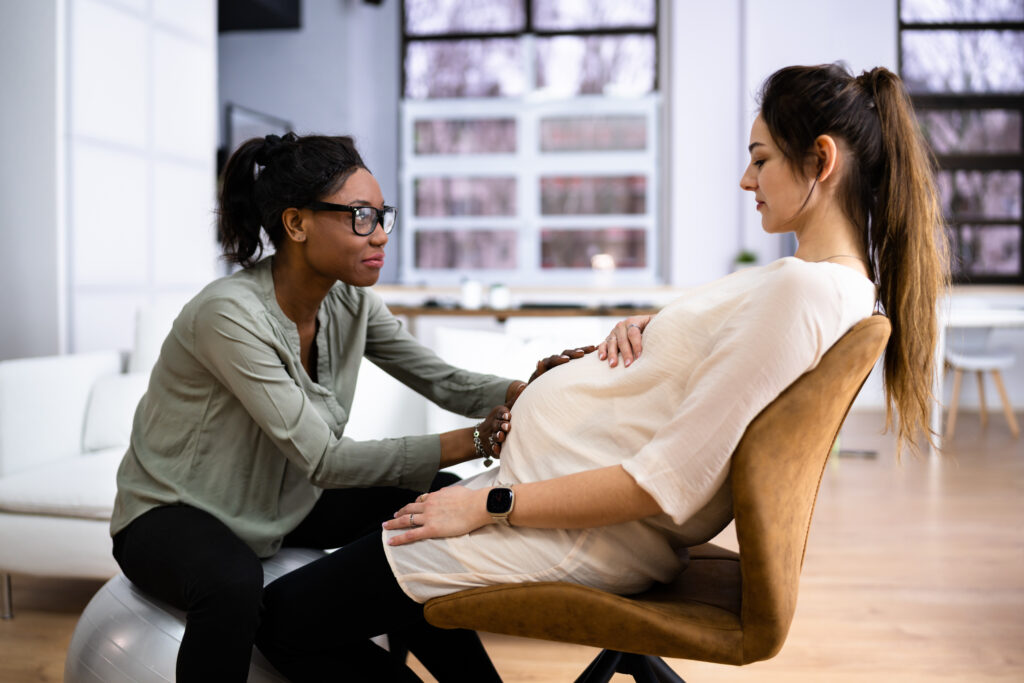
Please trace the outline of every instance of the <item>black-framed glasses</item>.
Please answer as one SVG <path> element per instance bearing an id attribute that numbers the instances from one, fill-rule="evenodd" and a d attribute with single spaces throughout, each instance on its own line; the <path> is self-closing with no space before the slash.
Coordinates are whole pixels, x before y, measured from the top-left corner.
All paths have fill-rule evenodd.
<path id="1" fill-rule="evenodd" d="M 361 236 L 367 236 L 373 233 L 379 223 L 387 235 L 391 232 L 397 219 L 397 208 L 390 206 L 385 206 L 380 209 L 370 206 L 352 206 L 319 201 L 309 203 L 308 208 L 319 211 L 336 211 L 349 212 L 352 219 L 352 229 L 355 234 Z"/>

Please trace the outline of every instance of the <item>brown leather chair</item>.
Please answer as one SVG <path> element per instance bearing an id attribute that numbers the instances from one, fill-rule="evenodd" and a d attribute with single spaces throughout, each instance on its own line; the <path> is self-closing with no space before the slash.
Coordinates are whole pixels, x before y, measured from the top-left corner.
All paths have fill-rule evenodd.
<path id="1" fill-rule="evenodd" d="M 670 584 L 658 585 L 640 595 L 622 596 L 570 583 L 554 582 L 501 585 L 468 590 L 431 600 L 424 606 L 427 621 L 442 628 L 463 628 L 605 648 L 576 681 L 608 681 L 615 672 L 632 674 L 637 681 L 682 681 L 659 657 L 679 658 L 740 665 L 770 658 L 780 651 L 792 621 L 810 521 L 824 466 L 849 407 L 885 346 L 891 330 L 888 319 L 877 314 L 858 323 L 827 352 L 818 366 L 793 383 L 749 425 L 731 460 L 731 481 L 739 554 L 708 543 L 690 550 L 689 566 Z"/>

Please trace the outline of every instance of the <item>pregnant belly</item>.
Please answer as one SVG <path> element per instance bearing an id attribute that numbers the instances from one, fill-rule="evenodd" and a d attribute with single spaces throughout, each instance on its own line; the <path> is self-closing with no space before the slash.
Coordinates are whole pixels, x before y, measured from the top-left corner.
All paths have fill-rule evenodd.
<path id="1" fill-rule="evenodd" d="M 545 479 L 621 462 L 625 456 L 616 434 L 620 425 L 614 417 L 617 400 L 608 389 L 608 368 L 592 354 L 549 371 L 530 384 L 520 396 L 512 411 L 512 428 L 501 457 L 501 478 L 512 483 Z"/>

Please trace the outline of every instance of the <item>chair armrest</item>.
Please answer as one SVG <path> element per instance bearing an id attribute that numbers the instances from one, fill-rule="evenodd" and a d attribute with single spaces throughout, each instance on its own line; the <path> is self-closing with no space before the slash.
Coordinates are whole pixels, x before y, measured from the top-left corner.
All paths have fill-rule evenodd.
<path id="1" fill-rule="evenodd" d="M 100 376 L 121 372 L 121 354 L 116 351 L 109 351 L 4 361 L 0 362 L 0 477 L 36 467 L 60 459 L 81 453 L 85 413 L 92 387 Z"/>

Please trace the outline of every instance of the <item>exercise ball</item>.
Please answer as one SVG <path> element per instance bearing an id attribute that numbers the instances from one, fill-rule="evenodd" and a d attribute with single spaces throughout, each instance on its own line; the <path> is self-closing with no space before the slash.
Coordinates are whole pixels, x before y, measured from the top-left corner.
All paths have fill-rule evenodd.
<path id="1" fill-rule="evenodd" d="M 105 583 L 87 605 L 76 626 L 66 659 L 64 677 L 65 683 L 145 683 L 175 680 L 176 658 L 185 627 L 185 613 L 147 596 L 137 589 L 122 573 Z M 263 562 L 265 584 L 326 554 L 321 550 L 286 548 Z M 287 683 L 254 647 L 248 679 L 250 683 Z"/>

